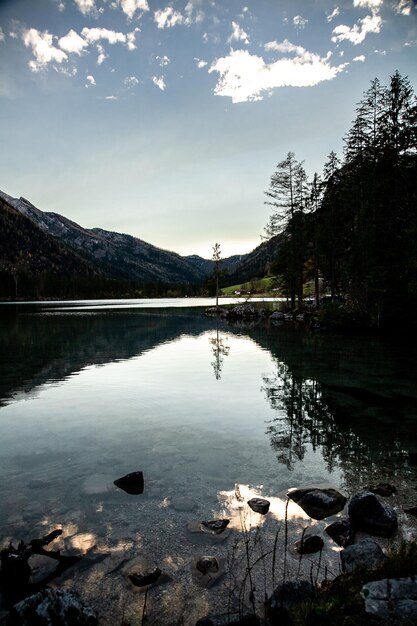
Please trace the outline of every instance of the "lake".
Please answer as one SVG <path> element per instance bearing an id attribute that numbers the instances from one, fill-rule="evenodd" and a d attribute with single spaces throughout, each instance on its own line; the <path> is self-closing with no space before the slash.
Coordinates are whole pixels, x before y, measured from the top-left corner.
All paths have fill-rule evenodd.
<path id="1" fill-rule="evenodd" d="M 2 548 L 10 541 L 37 539 L 55 528 L 62 528 L 64 534 L 50 546 L 67 554 L 81 554 L 84 558 L 51 584 L 75 590 L 99 612 L 102 624 L 141 624 L 144 592 L 130 583 L 128 573 L 160 567 L 166 578 L 147 595 L 147 613 L 151 624 L 192 624 L 208 613 L 238 612 L 248 601 L 246 538 L 251 545 L 250 562 L 260 559 L 253 571 L 252 583 L 258 603 L 282 575 L 298 575 L 301 570 L 319 579 L 338 573 L 338 549 L 325 534 L 324 554 L 299 560 L 289 547 L 309 525 L 322 535 L 325 522 L 312 522 L 295 503 L 286 507 L 286 490 L 308 484 L 333 484 L 348 495 L 364 484 L 386 481 L 397 486 L 399 503 L 412 505 L 417 482 L 417 387 L 416 348 L 405 339 L 309 333 L 288 323 L 229 324 L 204 316 L 204 307 L 212 301 L 172 300 L 10 304 L 0 306 L 0 541 Z M 112 484 L 114 480 L 138 469 L 144 472 L 145 487 L 143 495 L 131 496 Z M 195 570 L 196 559 L 203 554 L 217 556 L 222 569 L 208 587 Z M 226 517 L 231 521 L 225 533 L 213 536 L 201 531 L 200 521 Z M 268 517 L 250 512 L 245 502 L 256 495 L 271 501 Z M 271 546 L 277 537 L 279 558 L 271 581 Z"/>

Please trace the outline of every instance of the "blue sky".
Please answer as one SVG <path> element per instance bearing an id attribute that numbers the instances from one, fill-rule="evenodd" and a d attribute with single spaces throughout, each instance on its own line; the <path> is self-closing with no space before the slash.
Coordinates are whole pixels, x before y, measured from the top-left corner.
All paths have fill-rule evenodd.
<path id="1" fill-rule="evenodd" d="M 292 149 L 309 174 L 320 171 L 331 149 L 342 155 L 343 136 L 348 131 L 356 104 L 375 76 L 385 83 L 396 69 L 417 85 L 417 3 L 407 0 L 187 0 L 168 2 L 145 0 L 0 0 L 0 189 L 11 195 L 26 197 L 43 210 L 56 211 L 86 227 L 97 226 L 134 235 L 163 248 L 210 257 L 214 242 L 220 242 L 223 255 L 248 252 L 258 244 L 270 212 L 263 198 L 276 164 Z"/>

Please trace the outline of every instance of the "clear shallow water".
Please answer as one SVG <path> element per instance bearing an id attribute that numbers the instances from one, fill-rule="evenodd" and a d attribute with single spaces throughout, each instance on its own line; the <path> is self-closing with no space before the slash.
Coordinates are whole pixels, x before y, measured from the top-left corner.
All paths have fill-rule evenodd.
<path id="1" fill-rule="evenodd" d="M 122 572 L 135 558 L 165 569 L 173 581 L 154 591 L 155 623 L 173 623 L 173 613 L 191 625 L 211 609 L 223 610 L 230 595 L 227 576 L 214 588 L 201 591 L 191 577 L 194 556 L 207 553 L 230 558 L 241 529 L 263 525 L 265 545 L 270 541 L 285 513 L 285 493 L 288 488 L 313 483 L 332 483 L 349 493 L 366 482 L 384 480 L 394 482 L 410 505 L 416 484 L 417 432 L 417 396 L 415 355 L 406 343 L 303 333 L 288 326 L 257 325 L 250 327 L 229 326 L 204 317 L 202 310 L 186 308 L 164 308 L 164 301 L 154 301 L 152 310 L 121 302 L 63 303 L 2 307 L 0 335 L 0 540 L 3 545 L 11 539 L 33 539 L 60 525 L 64 529 L 61 548 L 86 554 L 78 570 L 70 570 L 56 584 L 75 588 L 97 607 L 105 624 L 121 623 L 123 613 L 135 624 L 142 601 Z M 222 543 L 187 530 L 187 523 L 220 516 L 230 517 L 232 532 Z M 234 492 L 237 484 L 245 501 L 254 494 L 271 498 L 271 515 L 267 518 L 243 512 Z M 113 480 L 139 468 L 146 476 L 143 496 L 129 496 L 113 486 Z M 296 505 L 289 508 L 292 536 L 298 539 L 304 525 L 311 523 Z M 328 543 L 325 559 L 335 569 L 335 546 Z M 237 578 L 241 565 L 234 565 Z"/>

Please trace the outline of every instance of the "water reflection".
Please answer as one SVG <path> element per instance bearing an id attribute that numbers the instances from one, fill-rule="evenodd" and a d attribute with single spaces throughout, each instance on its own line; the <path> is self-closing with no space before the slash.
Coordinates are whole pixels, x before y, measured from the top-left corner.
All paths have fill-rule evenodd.
<path id="1" fill-rule="evenodd" d="M 212 351 L 214 359 L 211 364 L 212 365 L 216 380 L 221 380 L 221 373 L 223 365 L 224 357 L 229 355 L 230 346 L 226 343 L 228 339 L 226 335 L 221 335 L 218 326 L 214 336 L 209 338 L 209 341 L 212 346 Z"/>

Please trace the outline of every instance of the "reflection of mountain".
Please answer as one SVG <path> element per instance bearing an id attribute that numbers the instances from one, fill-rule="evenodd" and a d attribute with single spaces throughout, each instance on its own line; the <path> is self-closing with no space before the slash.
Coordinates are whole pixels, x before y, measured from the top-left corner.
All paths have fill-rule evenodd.
<path id="1" fill-rule="evenodd" d="M 189 312 L 172 310 L 168 313 L 108 312 L 95 313 L 90 311 L 65 314 L 55 312 L 39 315 L 2 315 L 0 325 L 0 403 L 20 392 L 28 392 L 50 380 L 60 380 L 88 366 L 107 363 L 131 358 L 166 342 L 171 341 L 183 334 L 197 335 L 212 327 L 212 322 L 196 311 Z M 1 373 L 3 367 L 7 377 Z"/>

